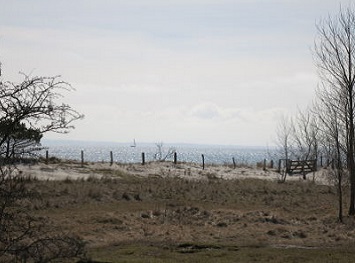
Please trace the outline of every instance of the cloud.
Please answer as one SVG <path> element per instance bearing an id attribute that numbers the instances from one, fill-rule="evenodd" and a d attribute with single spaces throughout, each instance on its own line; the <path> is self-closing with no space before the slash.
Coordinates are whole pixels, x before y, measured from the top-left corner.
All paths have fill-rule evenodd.
<path id="1" fill-rule="evenodd" d="M 216 119 L 221 117 L 221 113 L 220 110 L 215 104 L 211 103 L 205 103 L 196 106 L 191 109 L 189 113 L 190 116 L 202 119 L 208 119 L 206 120 Z"/>
<path id="2" fill-rule="evenodd" d="M 275 108 L 263 110 L 224 107 L 210 102 L 193 105 L 183 105 L 178 108 L 173 107 L 158 111 L 152 110 L 140 111 L 142 110 L 127 110 L 123 109 L 118 105 L 114 106 L 101 104 L 96 104 L 82 105 L 86 110 L 86 119 L 76 124 L 77 128 L 69 134 L 72 139 L 85 140 L 128 142 L 135 138 L 141 142 L 155 142 L 162 141 L 168 143 L 182 142 L 190 143 L 228 144 L 251 145 L 259 145 L 263 146 L 272 140 L 274 132 L 279 117 L 287 111 L 287 109 L 281 108 Z M 46 138 L 58 138 L 58 136 L 50 135 Z"/>
<path id="3" fill-rule="evenodd" d="M 78 90 L 65 96 L 69 103 L 86 115 L 86 119 L 77 124 L 77 128 L 69 137 L 78 139 L 132 141 L 132 137 L 145 141 L 197 142 L 262 144 L 273 133 L 278 114 L 292 111 L 311 103 L 317 83 L 317 77 L 309 48 L 313 44 L 314 22 L 322 14 L 327 14 L 339 5 L 333 1 L 302 1 L 190 0 L 117 1 L 109 0 L 48 1 L 36 0 L 30 2 L 14 0 L 2 5 L 0 12 L 0 57 L 5 78 L 18 79 L 17 71 L 39 75 L 61 75 Z"/>
<path id="4" fill-rule="evenodd" d="M 236 108 L 222 107 L 210 102 L 209 102 L 196 105 L 187 111 L 188 114 L 186 116 L 195 120 L 209 121 L 214 123 L 215 122 L 242 122 L 244 123 L 256 121 L 257 123 L 272 121 L 276 119 L 285 112 L 285 108 L 269 108 L 262 110 L 256 110 L 252 107 L 246 108 Z"/>

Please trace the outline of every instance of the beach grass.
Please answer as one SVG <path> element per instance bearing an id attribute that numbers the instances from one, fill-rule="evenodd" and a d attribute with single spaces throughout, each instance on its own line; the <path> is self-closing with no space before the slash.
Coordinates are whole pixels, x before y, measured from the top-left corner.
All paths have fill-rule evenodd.
<path id="1" fill-rule="evenodd" d="M 280 184 L 277 180 L 247 179 L 221 179 L 221 174 L 216 169 L 208 171 L 191 171 L 203 175 L 201 180 L 169 176 L 169 172 L 174 175 L 174 168 L 164 169 L 157 168 L 155 173 L 150 170 L 146 176 L 140 176 L 147 168 L 137 165 L 118 165 L 114 168 L 76 168 L 92 175 L 85 179 L 45 180 L 31 180 L 28 186 L 39 192 L 43 198 L 28 204 L 36 215 L 45 217 L 59 225 L 65 231 L 76 234 L 86 241 L 88 262 L 156 262 L 348 262 L 355 254 L 355 220 L 346 216 L 343 224 L 337 223 L 337 198 L 336 189 L 330 185 L 320 185 L 313 182 L 296 180 Z M 188 168 L 179 165 L 176 169 L 185 169 L 188 175 Z M 162 167 L 167 164 L 155 164 Z"/>

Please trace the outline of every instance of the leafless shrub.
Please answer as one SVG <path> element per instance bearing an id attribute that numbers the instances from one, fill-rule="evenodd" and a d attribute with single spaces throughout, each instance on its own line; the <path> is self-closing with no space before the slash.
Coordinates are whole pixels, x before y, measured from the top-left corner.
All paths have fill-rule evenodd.
<path id="1" fill-rule="evenodd" d="M 0 167 L 0 262 L 50 262 L 57 259 L 83 257 L 85 253 L 85 244 L 81 239 L 75 236 L 68 235 L 55 228 L 47 219 L 34 216 L 31 210 L 31 206 L 25 205 L 34 200 L 40 198 L 39 194 L 27 187 L 29 180 L 16 173 L 14 167 Z"/>
<path id="2" fill-rule="evenodd" d="M 155 156 L 154 154 L 154 159 L 158 161 L 165 161 L 169 158 L 172 158 L 176 150 L 175 148 L 171 147 L 166 151 L 164 150 L 164 146 L 163 142 L 159 142 L 161 143 L 156 143 L 157 150 L 156 151 Z"/>

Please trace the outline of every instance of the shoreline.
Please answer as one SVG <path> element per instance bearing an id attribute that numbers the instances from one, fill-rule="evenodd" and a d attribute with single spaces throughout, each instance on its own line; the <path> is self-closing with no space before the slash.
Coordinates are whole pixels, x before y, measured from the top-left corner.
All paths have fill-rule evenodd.
<path id="1" fill-rule="evenodd" d="M 192 163 L 179 163 L 175 164 L 169 161 L 162 161 L 148 162 L 143 165 L 139 163 L 113 163 L 112 165 L 108 162 L 90 162 L 81 164 L 81 162 L 60 160 L 57 162 L 50 162 L 47 164 L 44 162 L 39 162 L 36 164 L 21 164 L 16 167 L 24 176 L 41 180 L 55 180 L 59 181 L 68 180 L 86 180 L 90 178 L 103 179 L 119 179 L 125 176 L 148 177 L 154 176 L 160 178 L 179 178 L 189 180 L 218 180 L 255 179 L 279 181 L 281 176 L 275 169 L 265 169 L 252 166 L 238 166 L 235 168 L 229 165 L 214 165 L 206 164 L 204 170 L 200 164 Z M 323 185 L 331 185 L 326 175 L 325 168 L 313 173 L 307 174 L 307 179 L 303 180 L 301 175 L 297 175 L 287 176 L 286 181 L 299 181 L 312 182 Z"/>
<path id="2" fill-rule="evenodd" d="M 125 163 L 130 163 L 141 162 L 142 158 L 144 152 L 146 161 L 157 161 L 157 156 L 168 156 L 166 160 L 172 161 L 173 157 L 172 154 L 176 153 L 178 162 L 189 162 L 198 163 L 202 162 L 202 155 L 205 155 L 205 163 L 210 164 L 233 164 L 233 159 L 240 164 L 254 164 L 261 162 L 265 159 L 269 161 L 273 159 L 275 161 L 279 159 L 275 150 L 269 147 L 263 147 L 223 145 L 209 145 L 187 144 L 164 144 L 160 145 L 152 143 L 145 144 L 141 143 L 137 143 L 133 148 L 131 144 L 107 143 L 100 143 L 87 142 L 83 143 L 43 143 L 44 149 L 38 153 L 40 156 L 44 157 L 48 154 L 49 157 L 79 161 L 84 157 L 84 160 L 88 162 L 110 162 L 112 157 L 114 162 Z"/>

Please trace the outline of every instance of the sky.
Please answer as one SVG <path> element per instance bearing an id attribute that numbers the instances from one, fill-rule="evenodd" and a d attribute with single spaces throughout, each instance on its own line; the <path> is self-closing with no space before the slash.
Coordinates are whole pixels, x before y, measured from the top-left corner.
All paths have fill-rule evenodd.
<path id="1" fill-rule="evenodd" d="M 340 5 L 349 6 L 353 1 L 315 0 L 101 0 L 10 0 L 0 0 L 0 58 L 4 80 L 22 81 L 21 72 L 34 76 L 53 76 L 60 75 L 75 88 L 75 92 L 65 93 L 63 100 L 84 115 L 84 119 L 75 123 L 76 128 L 68 134 L 45 134 L 46 139 L 124 142 L 150 142 L 261 146 L 273 145 L 275 141 L 275 131 L 281 116 L 293 114 L 309 105 L 314 98 L 314 91 L 319 81 L 312 53 L 317 22 L 340 9 Z"/>

